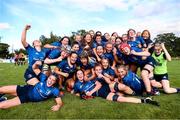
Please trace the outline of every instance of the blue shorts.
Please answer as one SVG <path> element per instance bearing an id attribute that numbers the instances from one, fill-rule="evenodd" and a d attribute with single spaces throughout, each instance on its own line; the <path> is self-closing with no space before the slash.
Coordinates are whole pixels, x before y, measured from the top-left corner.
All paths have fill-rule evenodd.
<path id="1" fill-rule="evenodd" d="M 24 74 L 24 77 L 26 82 L 29 80 L 33 78 L 37 78 L 37 75 L 33 72 L 27 69 L 26 70 Z"/>
<path id="2" fill-rule="evenodd" d="M 111 92 L 109 86 L 110 85 L 103 85 L 98 91 L 93 94 L 93 96 L 96 96 L 101 97 L 106 99 L 110 92 Z"/>
<path id="3" fill-rule="evenodd" d="M 169 80 L 168 75 L 166 72 L 165 74 L 161 74 L 157 75 L 159 74 L 154 74 L 154 79 L 159 82 L 163 80 Z"/>
<path id="4" fill-rule="evenodd" d="M 151 67 L 155 67 L 156 63 L 155 59 L 151 56 L 148 56 L 150 57 L 146 57 L 148 58 L 141 63 L 137 65 L 140 66 L 141 70 L 143 69 L 145 65 L 148 65 L 146 64 L 153 66 Z"/>
<path id="5" fill-rule="evenodd" d="M 32 85 L 26 85 L 22 86 L 18 85 L 16 90 L 17 94 L 17 95 L 19 98 L 21 103 L 31 102 L 29 101 L 31 101 L 28 95 L 29 91 L 34 88 L 33 87 Z"/>
<path id="6" fill-rule="evenodd" d="M 143 84 L 140 85 L 142 86 L 137 86 L 137 87 L 133 89 L 132 87 L 132 89 L 136 94 L 137 95 L 142 95 L 145 90 L 145 85 Z"/>

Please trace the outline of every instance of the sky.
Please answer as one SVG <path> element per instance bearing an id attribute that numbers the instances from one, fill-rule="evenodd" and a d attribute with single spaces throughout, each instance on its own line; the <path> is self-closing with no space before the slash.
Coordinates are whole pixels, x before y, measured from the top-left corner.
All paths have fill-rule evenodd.
<path id="1" fill-rule="evenodd" d="M 24 48 L 21 44 L 21 34 L 26 24 L 30 24 L 31 28 L 27 34 L 27 42 L 31 44 L 33 40 L 38 39 L 42 35 L 49 37 L 51 31 L 58 36 L 71 35 L 71 32 L 75 32 L 81 29 L 99 31 L 103 33 L 107 32 L 112 34 L 112 32 L 116 32 L 120 35 L 127 33 L 127 30 L 131 28 L 135 29 L 137 32 L 141 32 L 145 29 L 148 29 L 151 33 L 152 39 L 157 36 L 155 35 L 169 32 L 173 32 L 178 36 L 180 36 L 180 0 L 0 0 L 0 32 L 1 42 L 6 43 L 10 45 L 10 50 L 15 49 Z"/>

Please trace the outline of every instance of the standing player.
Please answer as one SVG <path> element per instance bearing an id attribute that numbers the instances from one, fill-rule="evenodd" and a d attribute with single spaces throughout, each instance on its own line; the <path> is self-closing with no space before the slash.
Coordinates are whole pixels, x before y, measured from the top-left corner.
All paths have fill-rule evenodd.
<path id="1" fill-rule="evenodd" d="M 25 73 L 24 76 L 26 80 L 27 84 L 34 85 L 40 81 L 38 80 L 37 76 L 32 69 L 32 65 L 37 61 L 43 61 L 45 58 L 45 52 L 42 51 L 41 47 L 42 45 L 40 41 L 38 40 L 34 40 L 33 43 L 33 47 L 29 45 L 26 41 L 26 37 L 27 29 L 28 31 L 31 27 L 30 25 L 26 25 L 22 33 L 21 40 L 22 44 L 26 50 L 28 54 L 29 59 L 27 60 L 29 60 L 29 64 L 28 68 L 27 68 Z M 43 66 L 39 66 L 41 70 L 42 67 Z"/>

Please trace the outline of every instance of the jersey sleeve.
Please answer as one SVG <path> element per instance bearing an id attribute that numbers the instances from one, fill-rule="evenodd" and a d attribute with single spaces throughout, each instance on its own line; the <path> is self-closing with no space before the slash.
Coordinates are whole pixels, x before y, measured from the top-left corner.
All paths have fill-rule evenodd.
<path id="1" fill-rule="evenodd" d="M 28 56 L 31 52 L 31 50 L 32 52 L 34 48 L 28 44 L 27 48 L 26 46 L 25 48 L 28 54 Z"/>
<path id="2" fill-rule="evenodd" d="M 77 82 L 76 82 L 73 89 L 74 89 L 74 93 L 80 93 L 80 91 L 79 91 Z"/>
<path id="3" fill-rule="evenodd" d="M 54 46 L 59 46 L 60 48 L 61 44 L 60 42 L 54 42 L 50 44 Z"/>
<path id="4" fill-rule="evenodd" d="M 58 88 L 54 88 L 52 92 L 53 93 L 53 97 L 56 98 L 61 97 L 59 93 L 60 93 L 59 89 Z"/>
<path id="5" fill-rule="evenodd" d="M 41 71 L 38 75 L 40 81 L 46 81 L 47 80 L 47 76 L 43 73 Z"/>
<path id="6" fill-rule="evenodd" d="M 65 65 L 65 61 L 64 60 L 60 62 L 57 66 L 59 69 L 63 69 L 64 65 Z"/>

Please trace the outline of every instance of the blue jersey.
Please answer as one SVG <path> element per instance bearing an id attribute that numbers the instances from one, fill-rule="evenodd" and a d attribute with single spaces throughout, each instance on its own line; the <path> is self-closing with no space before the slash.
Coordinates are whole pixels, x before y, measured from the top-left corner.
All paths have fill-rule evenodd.
<path id="1" fill-rule="evenodd" d="M 118 58 L 118 59 L 123 60 L 125 64 L 129 64 L 131 62 L 128 60 L 128 56 L 123 54 L 118 48 L 117 50 L 117 54 L 116 54 Z"/>
<path id="2" fill-rule="evenodd" d="M 103 74 L 105 74 L 105 73 L 111 76 L 115 76 L 115 74 L 114 70 L 110 67 L 106 68 L 108 69 L 103 69 Z"/>
<path id="3" fill-rule="evenodd" d="M 132 71 L 128 71 L 127 75 L 123 78 L 122 79 L 123 83 L 128 86 L 134 91 L 139 94 L 143 92 L 144 88 L 144 84 L 142 80 L 134 73 Z"/>
<path id="4" fill-rule="evenodd" d="M 37 61 L 43 61 L 45 58 L 45 53 L 42 49 L 40 52 L 38 51 L 34 48 L 28 44 L 27 48 L 26 46 L 25 48 L 28 54 L 29 60 L 28 58 L 29 62 L 29 67 L 28 67 L 30 71 L 34 71 L 32 69 L 32 65 Z"/>
<path id="5" fill-rule="evenodd" d="M 87 92 L 92 90 L 92 88 L 93 90 L 95 86 L 96 86 L 94 81 L 80 82 L 82 81 L 77 80 L 74 86 L 74 92 L 77 93 Z"/>
<path id="6" fill-rule="evenodd" d="M 73 77 L 73 76 L 76 71 L 76 67 L 74 64 L 71 68 L 69 65 L 67 60 L 64 60 L 60 62 L 57 66 L 58 68 L 62 70 L 62 72 L 69 73 L 68 79 L 69 78 Z"/>
<path id="7" fill-rule="evenodd" d="M 85 70 L 88 70 L 93 68 L 94 66 L 95 65 L 88 63 L 87 65 L 83 65 L 80 61 L 80 66 L 79 64 L 80 68 L 81 68 Z"/>
<path id="8" fill-rule="evenodd" d="M 58 58 L 61 54 L 61 53 L 60 49 L 54 49 L 52 50 L 51 50 L 48 56 L 48 58 L 53 59 Z"/>
<path id="9" fill-rule="evenodd" d="M 136 41 L 138 41 L 138 43 L 139 43 L 143 46 L 147 44 L 145 42 L 143 38 L 144 37 L 139 37 L 141 36 L 137 37 L 136 36 Z"/>
<path id="10" fill-rule="evenodd" d="M 92 44 L 92 48 L 95 48 L 99 45 L 104 47 L 105 46 L 105 42 L 101 41 L 101 43 L 97 43 L 95 40 Z"/>
<path id="11" fill-rule="evenodd" d="M 50 45 L 58 47 L 61 47 L 61 43 L 57 41 L 50 44 Z M 52 50 L 49 48 L 43 48 L 43 49 L 45 52 L 47 56 L 50 52 Z"/>
<path id="12" fill-rule="evenodd" d="M 59 97 L 59 89 L 51 86 L 52 87 L 48 87 L 46 81 L 47 83 L 46 79 L 47 81 L 47 76 L 45 74 L 41 73 L 39 79 L 40 77 L 40 82 L 38 83 L 29 90 L 28 94 L 30 101 L 36 102 L 45 100 L 49 98 L 56 97 L 54 98 Z"/>
<path id="13" fill-rule="evenodd" d="M 113 65 L 114 58 L 113 53 L 114 52 L 106 53 L 108 52 L 104 53 L 104 57 L 108 59 L 111 66 Z"/>

